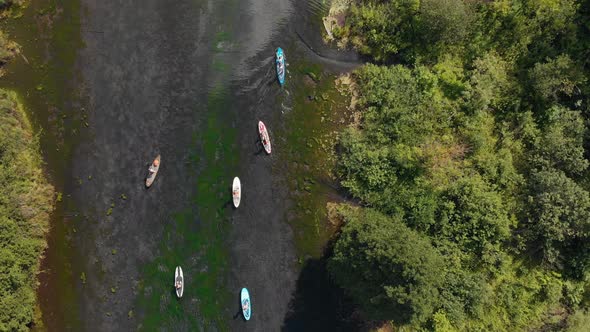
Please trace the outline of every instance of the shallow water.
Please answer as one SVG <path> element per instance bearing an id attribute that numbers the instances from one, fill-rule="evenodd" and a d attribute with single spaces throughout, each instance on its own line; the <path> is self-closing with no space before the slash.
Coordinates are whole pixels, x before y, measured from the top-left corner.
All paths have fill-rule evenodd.
<path id="1" fill-rule="evenodd" d="M 322 44 L 319 19 L 327 8 L 323 1 L 255 0 L 98 1 L 82 0 L 78 24 L 75 4 L 62 5 L 70 15 L 55 24 L 77 26 L 84 46 L 75 55 L 75 63 L 65 63 L 64 79 L 55 75 L 45 84 L 60 92 L 53 104 L 69 110 L 72 124 L 52 125 L 52 117 L 36 98 L 26 97 L 39 126 L 47 131 L 44 151 L 66 198 L 59 203 L 39 293 L 46 326 L 51 330 L 281 330 L 308 330 L 353 327 L 346 315 L 351 310 L 327 278 L 321 252 L 331 233 L 325 219 L 325 201 L 339 199 L 333 182 L 314 161 L 322 159 L 320 145 L 338 125 L 323 125 L 323 119 L 330 117 L 338 98 L 329 88 L 334 73 L 348 71 L 359 64 L 355 53 L 336 51 Z M 275 82 L 274 49 L 279 46 L 287 51 L 287 83 L 283 89 Z M 239 289 L 247 286 L 252 296 L 253 319 L 246 323 L 239 314 Z M 147 190 L 142 186 L 149 161 L 158 153 L 162 155 L 162 165 L 153 187 Z M 268 157 L 257 142 L 256 121 L 263 120 L 269 129 L 274 153 Z M 231 208 L 230 185 L 234 176 L 239 176 L 244 190 L 241 204 L 238 210 Z M 176 299 L 173 288 L 174 267 L 183 266 L 186 290 L 181 301 Z M 50 146 L 58 141 L 69 150 L 54 157 Z M 317 93 L 335 101 L 310 102 L 308 96 Z M 306 84 L 312 71 L 321 83 Z M 59 46 L 66 50 L 78 49 L 79 43 Z M 21 93 L 35 85 L 25 81 Z M 62 48 L 47 51 L 58 55 Z M 60 294 L 49 301 L 49 293 Z M 34 1 L 35 11 L 43 7 Z"/>

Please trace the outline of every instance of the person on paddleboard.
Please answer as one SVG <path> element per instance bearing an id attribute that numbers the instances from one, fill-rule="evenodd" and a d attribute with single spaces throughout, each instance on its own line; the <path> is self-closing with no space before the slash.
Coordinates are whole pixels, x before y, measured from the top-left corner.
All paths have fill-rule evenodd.
<path id="1" fill-rule="evenodd" d="M 279 71 L 279 75 L 282 75 L 284 69 L 283 68 L 283 56 L 281 55 L 280 54 L 278 58 L 279 64 L 278 62 Z"/>
<path id="2" fill-rule="evenodd" d="M 157 159 L 155 159 L 149 169 L 149 170 L 151 173 L 155 173 L 156 172 L 158 167 L 159 167 L 159 160 Z"/>
<path id="3" fill-rule="evenodd" d="M 242 307 L 243 311 L 248 311 L 249 307 L 249 300 L 248 302 L 247 300 L 243 302 Z"/>

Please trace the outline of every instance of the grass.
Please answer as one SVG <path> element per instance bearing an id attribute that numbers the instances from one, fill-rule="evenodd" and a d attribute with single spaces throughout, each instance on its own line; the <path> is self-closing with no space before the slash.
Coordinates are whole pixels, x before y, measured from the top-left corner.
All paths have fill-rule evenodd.
<path id="1" fill-rule="evenodd" d="M 323 248 L 334 231 L 329 225 L 327 215 L 327 203 L 339 196 L 334 188 L 335 180 L 332 171 L 335 165 L 334 145 L 337 140 L 337 133 L 348 121 L 346 110 L 347 99 L 338 92 L 335 85 L 335 75 L 323 71 L 320 65 L 299 61 L 290 63 L 289 70 L 298 84 L 292 84 L 294 109 L 286 114 L 284 130 L 279 135 L 287 137 L 287 141 L 282 151 L 278 151 L 281 157 L 283 167 L 287 167 L 289 176 L 288 185 L 295 203 L 290 213 L 290 223 L 294 232 L 300 265 L 309 257 L 318 258 L 322 255 Z"/>
<path id="2" fill-rule="evenodd" d="M 38 142 L 28 119 L 14 92 L 10 92 L 0 89 L 0 152 L 0 184 L 2 184 L 2 195 L 0 195 L 0 309 L 0 330 L 26 330 L 28 325 L 34 323 L 36 303 L 35 299 L 36 279 L 39 269 L 39 259 L 47 245 L 45 237 L 49 227 L 49 218 L 55 199 L 54 189 L 44 176 Z"/>

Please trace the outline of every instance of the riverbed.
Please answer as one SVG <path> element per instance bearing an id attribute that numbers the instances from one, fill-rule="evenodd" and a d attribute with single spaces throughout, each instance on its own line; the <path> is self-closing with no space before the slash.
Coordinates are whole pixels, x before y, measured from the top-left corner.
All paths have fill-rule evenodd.
<path id="1" fill-rule="evenodd" d="M 47 83 L 23 82 L 19 88 L 44 134 L 43 151 L 62 194 L 56 213 L 39 293 L 45 326 L 51 330 L 213 330 L 252 331 L 351 329 L 358 324 L 352 307 L 331 283 L 324 268 L 324 248 L 334 230 L 327 221 L 325 203 L 342 199 L 330 170 L 334 163 L 330 156 L 338 131 L 347 123 L 346 98 L 334 89 L 334 77 L 359 65 L 355 54 L 324 47 L 320 33 L 322 16 L 327 10 L 325 3 L 282 0 L 161 1 L 151 0 L 110 2 L 85 0 L 54 5 L 55 23 L 49 30 L 73 24 L 78 30 L 65 33 L 66 37 L 78 36 L 80 43 L 64 42 L 63 49 L 72 50 L 64 77 L 50 74 Z M 279 87 L 274 71 L 274 50 L 280 45 L 287 52 L 287 85 Z M 270 131 L 274 154 L 266 156 L 257 140 L 257 120 L 264 121 Z M 247 286 L 252 297 L 253 318 L 247 323 L 239 313 L 239 289 Z M 157 153 L 162 155 L 162 165 L 154 185 L 146 191 L 143 182 L 148 165 Z M 186 282 L 184 298 L 177 300 L 172 287 L 174 267 L 182 265 Z M 244 190 L 240 208 L 232 208 L 230 187 L 233 176 L 239 176 Z M 61 50 L 46 49 L 47 67 L 55 66 Z M 37 23 L 44 5 L 33 1 Z M 28 63 L 15 63 L 13 74 Z M 64 111 L 57 117 L 53 108 Z"/>

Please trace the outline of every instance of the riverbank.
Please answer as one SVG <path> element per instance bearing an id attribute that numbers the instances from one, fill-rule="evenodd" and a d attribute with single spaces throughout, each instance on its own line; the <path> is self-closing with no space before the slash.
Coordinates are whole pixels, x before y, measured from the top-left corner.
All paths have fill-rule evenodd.
<path id="1" fill-rule="evenodd" d="M 55 200 L 54 190 L 44 175 L 42 159 L 39 150 L 38 137 L 34 132 L 25 112 L 15 93 L 0 89 L 0 182 L 2 186 L 2 194 L 0 200 L 0 330 L 23 331 L 32 326 L 42 326 L 35 294 L 38 285 L 37 276 L 39 272 L 40 261 L 47 246 L 46 237 L 49 227 L 49 219 Z"/>
<path id="2" fill-rule="evenodd" d="M 69 239 L 75 230 L 71 225 L 71 219 L 75 218 L 76 213 L 69 194 L 65 188 L 71 152 L 78 141 L 84 138 L 88 124 L 84 110 L 79 101 L 80 89 L 73 83 L 76 54 L 81 45 L 79 34 L 79 6 L 76 0 L 54 1 L 30 0 L 26 6 L 15 8 L 0 23 L 2 29 L 9 38 L 17 42 L 19 51 L 16 57 L 4 66 L 4 75 L 0 80 L 0 87 L 14 91 L 18 95 L 37 137 L 44 163 L 44 175 L 52 184 L 56 191 L 55 208 L 50 217 L 50 225 L 47 240 L 48 246 L 44 254 L 38 279 L 37 298 L 44 325 L 42 329 L 61 330 L 67 327 L 75 329 L 77 317 L 76 295 L 72 286 L 75 277 L 71 271 L 75 254 Z"/>

